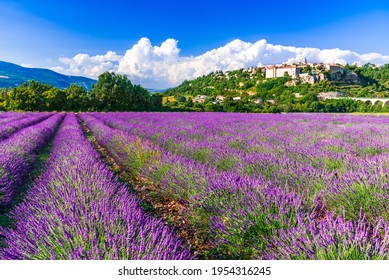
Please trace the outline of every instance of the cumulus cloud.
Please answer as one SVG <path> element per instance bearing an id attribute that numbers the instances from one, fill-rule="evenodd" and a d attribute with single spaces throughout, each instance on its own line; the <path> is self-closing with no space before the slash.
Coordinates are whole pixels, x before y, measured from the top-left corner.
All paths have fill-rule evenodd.
<path id="1" fill-rule="evenodd" d="M 344 64 L 348 63 L 362 65 L 370 62 L 378 65 L 389 63 L 389 57 L 378 53 L 360 54 L 349 50 L 331 49 L 305 48 L 269 44 L 266 40 L 261 40 L 254 43 L 244 41 L 237 39 L 221 47 L 206 52 L 198 56 L 181 56 L 177 39 L 168 39 L 159 46 L 153 46 L 148 38 L 142 38 L 122 55 L 110 51 L 103 55 L 91 56 L 87 54 L 79 54 L 71 58 L 64 57 L 59 59 L 63 66 L 53 68 L 53 70 L 72 75 L 83 75 L 95 78 L 105 71 L 113 71 L 120 74 L 125 74 L 135 83 L 154 88 L 166 88 L 178 85 L 184 81 L 195 78 L 213 71 L 221 70 L 225 71 L 255 66 L 283 63 L 293 63 L 302 62 L 306 58 L 311 62 L 336 63 Z"/>
<path id="2" fill-rule="evenodd" d="M 101 55 L 91 56 L 87 54 L 78 54 L 72 58 L 68 58 L 64 57 L 58 59 L 63 64 L 67 67 L 57 66 L 59 67 L 53 67 L 52 70 L 63 73 L 75 75 L 79 75 L 91 77 L 95 78 L 105 71 L 117 71 L 119 62 L 122 57 L 111 51 L 108 51 L 105 55 Z"/>

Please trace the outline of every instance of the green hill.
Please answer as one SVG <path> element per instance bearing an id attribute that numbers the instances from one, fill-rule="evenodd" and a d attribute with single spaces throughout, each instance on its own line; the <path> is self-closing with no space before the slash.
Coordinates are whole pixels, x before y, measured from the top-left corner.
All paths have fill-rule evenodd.
<path id="1" fill-rule="evenodd" d="M 256 69 L 242 69 L 230 71 L 221 71 L 213 72 L 207 75 L 204 75 L 193 80 L 185 81 L 177 87 L 166 90 L 163 94 L 166 96 L 176 96 L 176 97 L 189 95 L 194 97 L 199 94 L 205 94 L 211 96 L 221 95 L 226 96 L 231 95 L 235 96 L 237 93 L 246 92 L 255 92 L 255 87 L 259 82 L 263 80 L 263 75 L 260 68 Z"/>
<path id="2" fill-rule="evenodd" d="M 42 82 L 53 85 L 55 87 L 62 89 L 68 88 L 71 84 L 76 84 L 85 88 L 86 89 L 91 89 L 93 83 L 96 83 L 96 80 L 91 79 L 83 77 L 75 76 L 71 76 L 60 74 L 51 70 L 46 69 L 32 68 L 27 68 L 14 64 L 6 62 L 0 61 L 0 88 L 18 87 L 22 84 L 31 80 Z"/>
<path id="3" fill-rule="evenodd" d="M 272 79 L 265 79 L 261 68 L 250 68 L 231 71 L 219 71 L 208 74 L 189 81 L 185 81 L 180 85 L 174 88 L 169 89 L 164 92 L 164 96 L 175 96 L 177 98 L 181 96 L 186 96 L 207 95 L 214 98 L 218 95 L 235 97 L 246 93 L 254 98 L 254 95 L 260 96 L 262 92 L 272 90 L 275 82 L 278 86 L 278 82 L 272 81 Z M 298 92 L 302 94 L 309 92 L 326 91 L 338 91 L 345 92 L 347 96 L 362 97 L 389 97 L 389 64 L 378 67 L 371 64 L 367 64 L 361 67 L 345 65 L 343 74 L 331 75 L 327 74 L 327 80 L 317 84 L 309 85 L 297 80 L 293 81 L 289 81 L 285 84 L 291 93 Z M 354 82 L 346 81 L 346 77 L 351 73 L 356 75 L 358 82 Z M 278 91 L 275 95 L 282 92 Z"/>
<path id="4" fill-rule="evenodd" d="M 164 92 L 164 105 L 172 110 L 219 111 L 242 112 L 360 112 L 389 112 L 389 107 L 369 106 L 353 101 L 322 100 L 318 97 L 321 92 L 341 92 L 346 97 L 366 97 L 389 98 L 389 64 L 378 66 L 371 64 L 367 64 L 361 67 L 346 65 L 336 72 L 332 72 L 328 70 L 306 67 L 298 77 L 293 78 L 288 75 L 283 77 L 266 79 L 262 68 L 250 68 L 224 72 L 220 71 L 214 72 L 183 83 L 177 87 L 169 89 Z M 315 82 L 313 77 L 320 77 Z"/>

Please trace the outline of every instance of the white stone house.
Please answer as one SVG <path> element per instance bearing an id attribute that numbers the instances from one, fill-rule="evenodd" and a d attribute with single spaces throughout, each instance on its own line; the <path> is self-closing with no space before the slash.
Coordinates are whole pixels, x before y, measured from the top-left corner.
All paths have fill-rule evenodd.
<path id="1" fill-rule="evenodd" d="M 198 95 L 193 99 L 193 103 L 204 103 L 204 101 L 209 97 L 206 95 Z"/>
<path id="2" fill-rule="evenodd" d="M 321 92 L 316 95 L 320 98 L 325 99 L 323 100 L 327 99 L 339 97 L 344 97 L 345 95 L 345 93 L 341 92 Z"/>
<path id="3" fill-rule="evenodd" d="M 219 95 L 217 96 L 216 97 L 216 101 L 221 102 L 225 101 L 224 100 L 224 96 Z"/>

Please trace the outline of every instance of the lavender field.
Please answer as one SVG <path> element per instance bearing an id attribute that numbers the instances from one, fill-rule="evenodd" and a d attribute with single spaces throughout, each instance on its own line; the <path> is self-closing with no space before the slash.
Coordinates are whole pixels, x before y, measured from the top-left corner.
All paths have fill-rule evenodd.
<path id="1" fill-rule="evenodd" d="M 287 259 L 388 259 L 389 238 L 389 117 L 373 115 L 289 114 L 183 113 L 16 113 L 0 113 L 0 259 Z M 46 152 L 46 159 L 41 170 L 37 170 L 37 164 Z"/>

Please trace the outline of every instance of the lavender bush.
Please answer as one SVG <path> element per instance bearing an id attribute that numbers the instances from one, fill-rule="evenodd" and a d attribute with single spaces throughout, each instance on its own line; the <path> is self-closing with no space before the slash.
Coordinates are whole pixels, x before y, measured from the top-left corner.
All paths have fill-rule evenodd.
<path id="1" fill-rule="evenodd" d="M 10 205 L 13 201 L 21 186 L 25 181 L 29 171 L 30 171 L 39 151 L 54 134 L 58 125 L 63 118 L 63 114 L 57 114 L 39 123 L 23 129 L 17 132 L 7 139 L 0 142 L 0 213 L 4 212 Z"/>
<path id="2" fill-rule="evenodd" d="M 51 113 L 42 113 L 40 114 L 28 115 L 27 114 L 25 118 L 18 118 L 15 120 L 8 121 L 4 123 L 0 124 L 0 141 L 5 139 L 11 135 L 15 132 L 21 129 L 37 123 L 51 116 L 53 114 Z"/>

